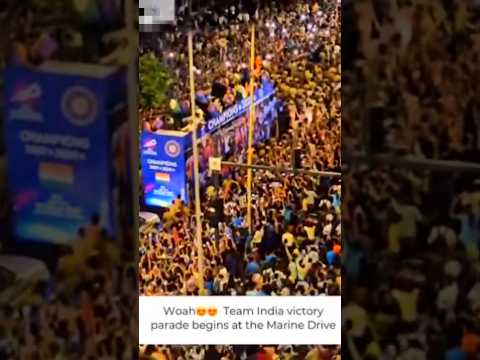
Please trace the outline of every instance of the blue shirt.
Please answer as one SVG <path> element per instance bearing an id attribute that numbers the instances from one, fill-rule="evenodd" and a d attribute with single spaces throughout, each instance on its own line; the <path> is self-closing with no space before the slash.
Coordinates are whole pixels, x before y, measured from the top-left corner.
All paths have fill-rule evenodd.
<path id="1" fill-rule="evenodd" d="M 208 294 L 212 294 L 213 290 L 213 281 L 210 280 L 205 283 L 205 288 L 207 289 L 208 293 Z"/>
<path id="2" fill-rule="evenodd" d="M 272 265 L 276 263 L 278 258 L 277 257 L 276 255 L 272 254 L 268 255 L 267 255 L 265 259 L 265 263 L 269 264 L 273 264 Z"/>
<path id="3" fill-rule="evenodd" d="M 341 205 L 341 201 L 340 197 L 336 194 L 334 195 L 333 196 L 332 204 L 334 208 L 338 210 L 339 209 Z"/>
<path id="4" fill-rule="evenodd" d="M 196 101 L 200 103 L 201 104 L 208 104 L 209 102 L 208 98 L 204 95 L 198 94 L 196 96 Z"/>
<path id="5" fill-rule="evenodd" d="M 479 235 L 479 228 L 478 230 L 479 221 L 475 216 L 471 222 L 470 218 L 467 214 L 462 214 L 457 216 L 461 223 L 461 229 L 459 237 L 460 241 L 465 245 L 467 245 L 470 243 L 475 242 Z"/>
<path id="6" fill-rule="evenodd" d="M 289 222 L 291 219 L 293 212 L 291 209 L 285 209 L 283 213 L 283 214 L 285 221 Z"/>
<path id="7" fill-rule="evenodd" d="M 241 227 L 243 222 L 243 218 L 241 217 L 236 217 L 234 218 L 233 218 L 232 222 L 234 227 L 237 228 Z"/>
<path id="8" fill-rule="evenodd" d="M 246 272 L 247 274 L 251 274 L 259 272 L 260 268 L 259 264 L 253 261 L 251 262 L 249 262 L 246 267 Z"/>
<path id="9" fill-rule="evenodd" d="M 327 252 L 326 256 L 327 262 L 329 265 L 333 265 L 335 263 L 337 256 L 333 251 L 334 250 L 331 250 Z"/>

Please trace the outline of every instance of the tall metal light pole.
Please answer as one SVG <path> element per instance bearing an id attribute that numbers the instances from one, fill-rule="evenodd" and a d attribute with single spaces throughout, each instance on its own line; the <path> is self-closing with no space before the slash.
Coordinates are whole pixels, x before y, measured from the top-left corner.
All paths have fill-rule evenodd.
<path id="1" fill-rule="evenodd" d="M 255 118 L 254 81 L 255 59 L 255 25 L 252 25 L 251 35 L 251 39 L 250 80 L 250 106 L 249 129 L 248 140 L 247 163 L 248 166 L 252 166 L 253 156 L 253 142 L 254 134 Z M 250 234 L 252 231 L 252 168 L 248 167 L 247 174 L 247 224 Z"/>
<path id="2" fill-rule="evenodd" d="M 201 291 L 204 289 L 204 263 L 202 239 L 202 226 L 201 217 L 200 194 L 199 167 L 199 162 L 197 138 L 197 129 L 198 125 L 196 113 L 195 98 L 195 83 L 194 76 L 193 53 L 193 33 L 191 30 L 188 35 L 189 72 L 190 82 L 190 91 L 192 131 L 192 139 L 194 175 L 195 212 L 196 229 L 195 244 L 197 249 L 199 278 L 198 284 Z"/>

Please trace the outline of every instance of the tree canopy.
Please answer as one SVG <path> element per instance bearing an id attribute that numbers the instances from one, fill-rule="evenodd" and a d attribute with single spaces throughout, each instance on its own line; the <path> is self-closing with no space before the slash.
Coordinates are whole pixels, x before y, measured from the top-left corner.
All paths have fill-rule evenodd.
<path id="1" fill-rule="evenodd" d="M 158 109 L 165 105 L 168 98 L 167 95 L 167 91 L 171 81 L 170 74 L 167 68 L 157 57 L 152 54 L 144 54 L 139 57 L 139 91 L 140 97 L 139 102 L 141 110 L 151 110 Z"/>

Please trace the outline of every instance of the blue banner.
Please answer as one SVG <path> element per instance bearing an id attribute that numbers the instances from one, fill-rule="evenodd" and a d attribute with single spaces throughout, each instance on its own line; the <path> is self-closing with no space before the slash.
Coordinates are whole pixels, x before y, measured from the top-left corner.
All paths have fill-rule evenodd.
<path id="1" fill-rule="evenodd" d="M 186 204 L 188 200 L 187 193 L 188 189 L 187 180 L 191 173 L 188 169 L 192 170 L 191 157 L 187 159 L 187 150 L 191 148 L 192 142 L 192 134 L 175 131 L 158 131 L 157 133 L 143 132 L 141 136 L 141 163 L 144 192 L 144 205 L 158 207 L 170 207 L 175 199 L 179 196 Z M 231 150 L 241 151 L 238 149 L 246 144 L 246 125 L 249 121 L 245 117 L 248 113 L 250 105 L 250 98 L 246 98 L 226 110 L 219 116 L 208 121 L 198 132 L 199 139 L 205 139 L 211 135 L 209 144 L 199 146 L 200 160 L 200 170 L 205 171 L 210 156 L 224 156 Z M 276 117 L 275 106 L 276 100 L 274 96 L 275 90 L 273 83 L 264 80 L 261 87 L 256 90 L 254 96 L 258 119 L 256 125 L 255 142 L 266 140 L 270 135 L 273 121 Z"/>
<path id="2" fill-rule="evenodd" d="M 183 133 L 170 131 L 165 131 L 160 134 L 143 132 L 141 138 L 141 156 L 142 176 L 144 191 L 144 203 L 149 206 L 162 207 L 170 207 L 178 197 L 185 202 L 187 202 L 187 196 L 185 146 L 186 139 L 188 135 Z"/>
<path id="3" fill-rule="evenodd" d="M 122 100 L 117 88 L 125 86 L 119 72 L 112 68 L 87 66 L 82 75 L 73 74 L 56 62 L 34 69 L 13 66 L 6 69 L 5 93 L 6 109 L 6 140 L 8 160 L 9 187 L 13 196 L 14 208 L 15 234 L 21 240 L 67 243 L 76 238 L 80 228 L 90 223 L 92 218 L 99 217 L 101 226 L 111 233 L 113 229 L 112 178 L 111 133 L 113 127 L 109 123 L 112 108 Z"/>
<path id="4" fill-rule="evenodd" d="M 223 128 L 231 122 L 245 113 L 249 110 L 251 99 L 248 97 L 236 103 L 232 106 L 226 109 L 223 113 L 216 117 L 207 121 L 205 125 L 201 129 L 200 134 L 200 138 L 207 134 L 211 134 L 217 130 Z M 262 82 L 262 86 L 255 90 L 254 97 L 255 106 L 257 105 L 274 94 L 275 90 L 273 83 L 266 80 Z"/>

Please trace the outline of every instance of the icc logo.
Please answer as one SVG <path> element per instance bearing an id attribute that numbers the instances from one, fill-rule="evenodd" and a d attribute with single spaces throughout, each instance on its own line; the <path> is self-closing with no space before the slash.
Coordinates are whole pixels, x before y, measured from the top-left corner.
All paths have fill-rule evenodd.
<path id="1" fill-rule="evenodd" d="M 145 155 L 150 155 L 154 156 L 158 155 L 156 150 L 157 142 L 155 139 L 148 139 L 148 140 L 144 142 L 143 147 L 144 148 L 143 153 Z"/>
<path id="2" fill-rule="evenodd" d="M 157 144 L 156 140 L 154 139 L 153 139 L 146 141 L 144 144 L 144 148 L 148 148 L 150 149 L 154 148 Z"/>
<path id="3" fill-rule="evenodd" d="M 39 122 L 43 121 L 43 116 L 40 110 L 40 103 L 42 96 L 42 89 L 38 83 L 34 83 L 30 84 L 21 84 L 17 85 L 11 98 L 9 99 L 12 104 L 12 107 L 10 111 L 10 116 L 12 119 L 32 121 L 33 122 Z"/>
<path id="4" fill-rule="evenodd" d="M 165 145 L 165 150 L 166 154 L 173 158 L 179 156 L 180 152 L 181 152 L 181 148 L 178 142 L 173 140 L 169 140 Z"/>
<path id="5" fill-rule="evenodd" d="M 98 108 L 96 97 L 94 93 L 86 87 L 80 86 L 73 86 L 68 89 L 63 96 L 62 103 L 61 105 L 63 113 L 68 120 L 73 124 L 77 126 L 87 126 L 92 124 L 96 119 Z"/>

